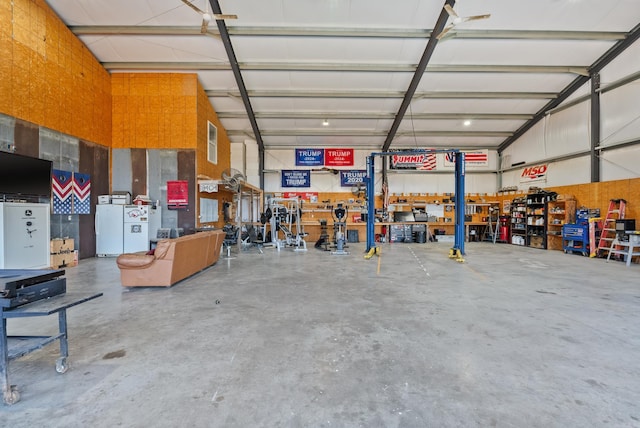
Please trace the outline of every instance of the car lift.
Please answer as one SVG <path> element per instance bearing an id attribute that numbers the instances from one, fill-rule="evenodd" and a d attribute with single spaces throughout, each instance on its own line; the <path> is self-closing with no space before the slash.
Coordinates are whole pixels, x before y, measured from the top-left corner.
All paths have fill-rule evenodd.
<path id="1" fill-rule="evenodd" d="M 465 153 L 455 149 L 439 149 L 425 150 L 400 151 L 388 152 L 372 152 L 367 158 L 367 175 L 365 180 L 367 189 L 367 200 L 374 201 L 375 165 L 375 156 L 386 157 L 396 155 L 429 154 L 432 153 L 454 153 L 455 175 L 455 198 L 454 202 L 455 216 L 455 229 L 454 246 L 450 249 L 449 258 L 454 258 L 459 262 L 464 262 L 464 253 L 465 227 L 464 223 L 465 203 Z M 375 229 L 374 225 L 375 211 L 375 207 L 373 203 L 368 203 L 368 210 L 366 230 L 367 239 L 365 258 L 370 258 L 375 254 L 379 254 L 379 249 L 375 244 Z"/>

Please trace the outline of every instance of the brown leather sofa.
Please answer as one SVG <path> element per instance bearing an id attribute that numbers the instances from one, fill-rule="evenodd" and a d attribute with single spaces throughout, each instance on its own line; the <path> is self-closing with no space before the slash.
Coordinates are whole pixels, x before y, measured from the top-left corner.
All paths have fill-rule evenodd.
<path id="1" fill-rule="evenodd" d="M 116 261 L 120 270 L 122 286 L 128 287 L 143 286 L 170 286 L 212 265 L 218 261 L 223 241 L 226 234 L 220 230 L 202 232 L 173 239 L 165 239 L 158 242 L 153 254 L 143 253 L 127 253 L 119 255 Z"/>

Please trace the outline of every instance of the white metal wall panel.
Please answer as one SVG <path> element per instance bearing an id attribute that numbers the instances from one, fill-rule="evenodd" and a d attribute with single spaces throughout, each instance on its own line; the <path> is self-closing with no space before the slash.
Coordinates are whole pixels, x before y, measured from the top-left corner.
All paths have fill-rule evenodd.
<path id="1" fill-rule="evenodd" d="M 607 181 L 640 177 L 640 162 L 637 161 L 640 159 L 640 146 L 631 146 L 618 149 L 607 150 L 601 154 L 601 181 Z"/>
<path id="2" fill-rule="evenodd" d="M 590 102 L 583 102 L 569 108 L 547 116 L 546 121 L 544 144 L 546 157 L 552 158 L 574 153 L 581 152 L 590 148 Z"/>
<path id="3" fill-rule="evenodd" d="M 511 163 L 517 163 L 524 162 L 528 163 L 535 162 L 539 160 L 547 158 L 544 148 L 544 142 L 546 119 L 544 119 L 539 122 L 503 152 L 503 156 L 508 155 L 511 159 Z M 505 165 L 507 168 L 511 165 Z"/>
<path id="4" fill-rule="evenodd" d="M 542 187 L 548 187 L 570 185 L 590 182 L 590 160 L 589 156 L 584 156 L 559 162 L 550 163 L 548 166 L 547 175 L 547 183 Z"/>
<path id="5" fill-rule="evenodd" d="M 245 140 L 246 171 L 247 181 L 248 183 L 257 187 L 260 187 L 259 153 L 257 144 L 255 140 Z"/>
<path id="6" fill-rule="evenodd" d="M 601 99 L 602 122 L 601 137 L 601 145 L 606 147 L 622 142 L 640 140 L 640 105 L 638 100 L 640 99 L 640 79 L 631 83 L 602 94 Z"/>
<path id="7" fill-rule="evenodd" d="M 601 84 L 605 85 L 614 82 L 627 76 L 636 73 L 640 70 L 640 42 L 636 41 L 633 45 L 628 48 L 621 54 L 617 57 L 601 71 Z"/>

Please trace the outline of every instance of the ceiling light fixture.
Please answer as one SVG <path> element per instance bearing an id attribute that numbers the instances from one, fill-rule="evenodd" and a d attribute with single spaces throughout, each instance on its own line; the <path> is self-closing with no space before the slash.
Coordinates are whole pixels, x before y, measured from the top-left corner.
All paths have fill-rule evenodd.
<path id="1" fill-rule="evenodd" d="M 466 127 L 470 126 L 472 122 L 470 121 L 472 120 L 465 120 L 463 123 L 464 126 Z"/>
<path id="2" fill-rule="evenodd" d="M 328 119 L 324 119 L 322 123 L 322 126 L 329 126 L 329 122 Z"/>

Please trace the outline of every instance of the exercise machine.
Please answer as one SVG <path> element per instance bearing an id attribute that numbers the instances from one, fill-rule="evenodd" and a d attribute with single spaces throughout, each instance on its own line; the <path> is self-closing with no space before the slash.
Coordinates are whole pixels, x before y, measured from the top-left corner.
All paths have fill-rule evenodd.
<path id="1" fill-rule="evenodd" d="M 346 221 L 348 214 L 348 209 L 344 207 L 342 203 L 338 203 L 336 207 L 332 212 L 334 232 L 334 239 L 336 250 L 331 253 L 334 255 L 349 255 L 349 252 L 345 251 L 347 231 L 346 228 L 347 228 Z"/>
<path id="2" fill-rule="evenodd" d="M 301 224 L 302 208 L 302 201 L 297 198 L 271 198 L 268 202 L 268 206 L 263 219 L 265 222 L 263 226 L 264 245 L 270 245 L 274 246 L 279 250 L 286 247 L 292 248 L 296 251 L 307 251 L 306 242 L 304 238 L 306 235 Z"/>

